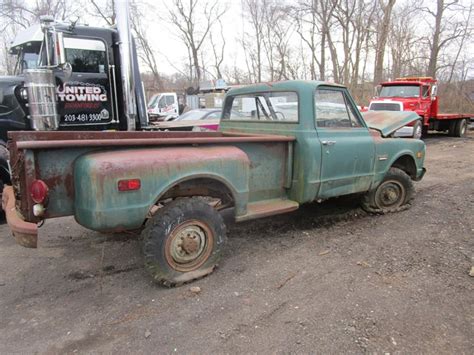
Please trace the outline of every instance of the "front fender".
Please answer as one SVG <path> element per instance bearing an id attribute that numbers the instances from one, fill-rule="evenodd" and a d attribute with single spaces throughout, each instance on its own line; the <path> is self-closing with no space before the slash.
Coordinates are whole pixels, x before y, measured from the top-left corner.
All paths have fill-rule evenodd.
<path id="1" fill-rule="evenodd" d="M 385 138 L 376 141 L 375 174 L 372 188 L 378 185 L 383 179 L 386 173 L 394 164 L 397 160 L 404 156 L 409 156 L 415 163 L 417 172 L 416 173 L 417 177 L 423 174 L 423 168 L 425 153 L 425 145 L 423 141 L 415 139 L 393 138 Z M 421 153 L 421 157 L 417 157 L 417 153 Z"/>
<path id="2" fill-rule="evenodd" d="M 192 178 L 213 178 L 225 184 L 232 191 L 237 210 L 244 210 L 248 200 L 249 162 L 248 156 L 239 148 L 232 146 L 202 146 L 198 147 L 177 147 L 126 149 L 88 153 L 78 158 L 74 165 L 75 205 L 75 217 L 78 223 L 90 229 L 101 231 L 115 231 L 139 228 L 143 223 L 151 207 L 162 194 L 177 183 Z M 124 179 L 140 179 L 141 185 L 139 190 L 118 192 L 118 181 Z"/>

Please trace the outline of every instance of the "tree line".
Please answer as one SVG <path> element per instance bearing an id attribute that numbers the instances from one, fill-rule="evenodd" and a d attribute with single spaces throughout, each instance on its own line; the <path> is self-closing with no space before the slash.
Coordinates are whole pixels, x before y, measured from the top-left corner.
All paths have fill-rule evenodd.
<path id="1" fill-rule="evenodd" d="M 354 91 L 357 97 L 364 98 L 369 96 L 374 83 L 403 76 L 427 76 L 436 77 L 447 85 L 465 85 L 474 71 L 473 44 L 473 17 L 474 3 L 469 0 L 244 0 L 237 1 L 207 0 L 165 0 L 157 6 L 147 0 L 132 0 L 132 25 L 144 74 L 144 82 L 150 91 L 198 86 L 202 80 L 224 78 L 228 83 L 237 84 L 294 79 L 326 80 L 344 84 Z M 38 21 L 40 15 L 49 14 L 64 22 L 75 16 L 110 25 L 114 25 L 113 0 L 37 0 L 33 2 L 22 0 L 4 0 L 0 7 L 0 29 L 4 35 L 0 62 L 4 72 L 13 71 L 13 60 L 7 56 L 8 43 L 18 31 Z M 153 18 L 174 35 L 185 49 L 181 61 L 168 60 L 164 52 L 154 48 L 147 17 L 152 12 Z M 160 63 L 170 61 L 175 73 L 165 75 L 160 68 Z M 225 26 L 237 27 L 231 36 L 225 34 Z M 240 60 L 234 59 L 237 50 Z"/>

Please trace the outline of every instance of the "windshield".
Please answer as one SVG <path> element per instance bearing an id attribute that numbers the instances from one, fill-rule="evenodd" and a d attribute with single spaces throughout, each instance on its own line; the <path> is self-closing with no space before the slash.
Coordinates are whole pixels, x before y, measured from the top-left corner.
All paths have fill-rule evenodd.
<path id="1" fill-rule="evenodd" d="M 161 95 L 154 95 L 150 100 L 148 104 L 148 108 L 149 106 L 150 108 L 154 106 L 155 105 L 157 100 L 160 96 Z"/>
<path id="2" fill-rule="evenodd" d="M 39 57 L 39 46 L 29 46 L 19 51 L 17 60 L 16 69 L 16 74 L 23 73 L 27 69 L 36 69 L 39 65 L 38 61 Z"/>
<path id="3" fill-rule="evenodd" d="M 402 85 L 398 85 L 394 86 L 383 86 L 380 92 L 379 96 L 382 97 L 419 97 L 420 93 L 420 89 L 419 86 L 409 85 L 404 86 Z"/>

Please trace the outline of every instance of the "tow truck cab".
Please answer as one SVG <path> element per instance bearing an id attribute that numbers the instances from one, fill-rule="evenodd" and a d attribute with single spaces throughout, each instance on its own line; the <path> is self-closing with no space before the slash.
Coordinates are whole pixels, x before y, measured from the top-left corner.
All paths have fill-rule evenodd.
<path id="1" fill-rule="evenodd" d="M 428 117 L 436 116 L 438 112 L 437 81 L 430 77 L 415 77 L 411 78 L 397 78 L 395 81 L 385 82 L 377 86 L 375 96 L 369 106 L 369 110 L 402 111 L 415 111 L 421 117 Z"/>
<path id="2" fill-rule="evenodd" d="M 109 28 L 93 27 L 83 25 L 59 23 L 49 16 L 42 16 L 39 24 L 18 33 L 10 48 L 10 53 L 17 57 L 14 75 L 0 77 L 0 194 L 4 183 L 10 183 L 10 174 L 8 164 L 9 154 L 7 149 L 8 131 L 25 131 L 62 130 L 73 131 L 134 130 L 148 126 L 145 97 L 139 71 L 136 48 L 130 32 L 128 2 L 116 2 L 115 7 L 117 26 Z"/>
<path id="3" fill-rule="evenodd" d="M 450 136 L 461 137 L 467 135 L 467 127 L 474 114 L 458 113 L 439 113 L 439 106 L 438 85 L 436 79 L 429 77 L 408 77 L 406 78 L 398 78 L 393 81 L 384 82 L 377 86 L 375 94 L 368 107 L 368 111 L 412 111 L 417 113 L 420 119 L 409 127 L 404 127 L 404 131 L 412 134 L 416 138 L 421 137 L 421 133 L 426 134 L 428 130 L 444 131 L 448 131 Z"/>
<path id="4" fill-rule="evenodd" d="M 39 86 L 50 87 L 54 85 L 55 98 L 49 103 L 54 106 L 59 121 L 54 130 L 126 130 L 133 126 L 127 121 L 124 103 L 124 81 L 121 73 L 123 60 L 120 47 L 120 36 L 117 28 L 104 28 L 81 25 L 58 23 L 49 18 L 42 18 L 41 23 L 33 26 L 18 34 L 11 46 L 10 53 L 17 57 L 14 76 L 0 77 L 0 91 L 2 100 L 0 108 L 0 138 L 5 142 L 7 138 L 7 131 L 18 130 L 39 130 L 34 123 L 34 109 L 29 101 L 36 91 L 31 88 Z M 129 49 L 133 74 L 136 118 L 135 127 L 144 126 L 148 124 L 144 96 L 137 63 L 135 46 L 133 42 Z M 46 70 L 52 71 L 52 83 L 44 82 L 48 76 L 40 72 Z"/>

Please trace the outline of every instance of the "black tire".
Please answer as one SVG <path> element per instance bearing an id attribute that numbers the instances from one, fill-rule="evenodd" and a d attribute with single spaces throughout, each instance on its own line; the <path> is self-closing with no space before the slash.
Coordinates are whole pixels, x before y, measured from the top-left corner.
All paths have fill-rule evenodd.
<path id="1" fill-rule="evenodd" d="M 424 125 L 422 127 L 422 138 L 426 138 L 428 135 L 428 127 Z"/>
<path id="2" fill-rule="evenodd" d="M 456 137 L 465 137 L 467 133 L 468 126 L 467 121 L 466 119 L 460 119 L 455 122 L 453 136 Z"/>
<path id="3" fill-rule="evenodd" d="M 3 194 L 4 183 L 0 178 L 0 224 L 4 224 L 6 221 L 6 217 L 5 212 L 2 207 L 1 200 L 2 202 Z"/>
<path id="4" fill-rule="evenodd" d="M 1 201 L 3 193 L 4 184 L 6 183 L 10 183 L 10 179 L 8 169 L 9 152 L 3 141 L 0 144 L 0 201 Z M 4 212 L 1 203 L 0 204 L 0 224 L 2 224 L 6 221 Z"/>
<path id="5" fill-rule="evenodd" d="M 422 123 L 419 119 L 414 125 L 413 128 L 413 134 L 412 138 L 417 139 L 421 139 L 423 135 L 423 128 Z"/>
<path id="6" fill-rule="evenodd" d="M 226 240 L 226 227 L 221 216 L 216 210 L 199 198 L 182 198 L 174 201 L 159 210 L 147 223 L 142 233 L 145 268 L 156 282 L 168 287 L 180 285 L 202 277 L 211 273 L 219 262 L 222 248 Z"/>
<path id="7" fill-rule="evenodd" d="M 414 187 L 411 178 L 401 169 L 392 167 L 386 174 L 382 182 L 374 189 L 368 192 L 364 197 L 362 201 L 362 208 L 366 211 L 372 213 L 386 213 L 395 212 L 407 209 L 410 205 L 410 201 L 414 198 Z"/>
<path id="8" fill-rule="evenodd" d="M 454 137 L 455 135 L 457 121 L 456 121 L 452 120 L 454 121 L 449 122 L 448 135 L 449 136 Z"/>

